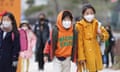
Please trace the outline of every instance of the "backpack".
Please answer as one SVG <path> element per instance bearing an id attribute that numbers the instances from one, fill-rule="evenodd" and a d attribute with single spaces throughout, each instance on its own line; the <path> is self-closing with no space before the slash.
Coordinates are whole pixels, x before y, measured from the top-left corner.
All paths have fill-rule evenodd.
<path id="1" fill-rule="evenodd" d="M 27 50 L 28 46 L 27 34 L 25 30 L 21 29 L 19 29 L 20 41 L 20 51 L 23 51 Z M 12 33 L 12 39 L 14 42 L 14 33 Z"/>

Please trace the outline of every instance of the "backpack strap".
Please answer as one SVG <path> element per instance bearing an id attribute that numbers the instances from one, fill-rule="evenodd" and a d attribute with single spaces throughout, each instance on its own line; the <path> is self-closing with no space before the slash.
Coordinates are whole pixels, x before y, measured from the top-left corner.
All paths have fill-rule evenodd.
<path id="1" fill-rule="evenodd" d="M 77 61 L 75 60 L 77 56 L 77 42 L 78 44 L 77 40 L 78 36 L 77 38 L 78 35 L 76 34 L 78 34 L 75 28 L 75 24 L 73 27 L 73 42 L 72 49 L 71 60 L 73 61 Z"/>
<path id="2" fill-rule="evenodd" d="M 58 38 L 58 30 L 57 26 L 54 26 L 52 33 L 52 44 L 53 56 L 55 51 L 56 50 Z"/>
<path id="3" fill-rule="evenodd" d="M 15 37 L 14 33 L 12 31 L 12 41 L 14 41 Z"/>

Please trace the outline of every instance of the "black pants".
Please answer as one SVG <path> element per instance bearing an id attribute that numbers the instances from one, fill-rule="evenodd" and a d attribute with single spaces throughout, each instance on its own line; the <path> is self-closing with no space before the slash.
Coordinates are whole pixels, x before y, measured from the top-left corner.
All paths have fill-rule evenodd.
<path id="1" fill-rule="evenodd" d="M 40 70 L 44 70 L 44 53 L 43 55 L 44 45 L 46 45 L 42 43 L 39 45 L 41 46 L 37 48 L 36 55 L 36 60 L 38 63 L 39 68 Z"/>
<path id="2" fill-rule="evenodd" d="M 102 63 L 105 64 L 106 64 L 106 60 L 105 62 L 104 57 L 106 55 L 102 55 Z"/>
<path id="3" fill-rule="evenodd" d="M 109 54 L 110 52 L 111 60 L 112 64 L 114 64 L 114 56 L 112 50 L 105 54 L 106 56 L 107 61 L 106 62 L 108 68 L 109 65 Z"/>
<path id="4" fill-rule="evenodd" d="M 44 58 L 44 55 L 42 54 L 39 55 L 37 54 L 37 56 L 36 56 L 37 58 L 36 58 L 36 62 L 38 62 L 38 66 L 40 70 L 44 70 L 44 59 L 43 59 Z M 39 58 L 38 58 L 39 57 Z"/>
<path id="5" fill-rule="evenodd" d="M 17 67 L 12 67 L 12 72 L 16 72 Z"/>
<path id="6" fill-rule="evenodd" d="M 44 56 L 42 53 L 40 56 L 40 58 L 38 62 L 39 68 L 40 70 L 44 70 L 44 58 L 43 60 Z"/>

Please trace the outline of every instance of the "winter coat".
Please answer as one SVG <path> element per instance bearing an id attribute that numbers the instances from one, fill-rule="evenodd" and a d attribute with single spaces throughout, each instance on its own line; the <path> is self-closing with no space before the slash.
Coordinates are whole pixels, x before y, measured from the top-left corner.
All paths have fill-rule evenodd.
<path id="1" fill-rule="evenodd" d="M 3 37 L 3 33 L 5 32 L 1 31 L 0 32 L 0 72 L 15 72 L 13 71 L 12 71 L 13 65 L 12 67 L 12 62 L 15 61 L 19 60 L 18 59 L 20 48 L 20 46 L 19 35 L 14 35 L 14 39 L 12 39 L 12 32 L 7 32 L 6 36 L 5 37 L 4 39 Z"/>
<path id="2" fill-rule="evenodd" d="M 103 68 L 102 61 L 102 56 L 99 44 L 97 39 L 98 31 L 98 22 L 95 18 L 92 23 L 89 23 L 83 19 L 81 20 L 78 22 L 77 21 L 76 28 L 78 31 L 78 62 L 82 61 L 80 60 L 85 60 L 86 62 L 86 66 L 89 71 L 94 71 L 101 70 Z M 102 41 L 107 40 L 109 36 L 107 32 L 104 27 L 100 27 L 101 33 L 101 37 Z M 81 69 L 80 67 L 82 66 L 80 65 L 79 64 L 79 69 Z"/>
<path id="3" fill-rule="evenodd" d="M 24 30 L 26 31 L 27 39 L 27 45 L 28 45 L 26 50 L 25 51 L 21 51 L 20 54 L 21 57 L 26 58 L 28 59 L 32 57 L 33 51 L 34 46 L 35 48 L 36 41 L 36 37 L 32 31 L 30 30 Z"/>
<path id="4" fill-rule="evenodd" d="M 40 24 L 36 24 L 34 32 L 37 38 L 36 49 L 35 53 L 36 55 L 36 61 L 39 61 L 41 57 L 42 59 L 43 55 L 44 46 L 49 37 L 49 27 L 46 21 L 43 25 L 39 23 Z M 42 25 L 43 29 L 41 31 L 41 27 Z"/>
<path id="5" fill-rule="evenodd" d="M 76 56 L 76 52 L 77 46 L 76 48 L 77 44 L 77 32 L 74 27 L 74 25 L 70 25 L 72 26 L 68 29 L 65 29 L 62 25 L 62 20 L 63 12 L 65 11 L 63 11 L 59 13 L 57 18 L 57 22 L 56 25 L 51 32 L 50 37 L 45 46 L 44 53 L 45 55 L 49 55 L 50 54 L 51 61 L 55 56 L 58 57 L 66 57 L 64 58 L 69 57 L 71 56 L 73 62 L 74 60 L 75 62 Z M 72 36 L 72 40 L 71 38 L 66 38 L 70 36 L 71 36 Z"/>

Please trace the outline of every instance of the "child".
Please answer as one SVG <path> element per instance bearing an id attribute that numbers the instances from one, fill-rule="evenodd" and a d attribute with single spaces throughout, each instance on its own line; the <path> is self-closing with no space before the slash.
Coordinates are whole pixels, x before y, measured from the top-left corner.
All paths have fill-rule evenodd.
<path id="1" fill-rule="evenodd" d="M 101 38 L 102 41 L 107 40 L 109 35 L 108 34 L 104 27 L 100 26 L 102 27 L 98 27 L 98 21 L 95 17 L 95 13 L 96 13 L 95 9 L 89 4 L 87 4 L 83 6 L 82 15 L 83 18 L 78 22 L 77 21 L 76 28 L 78 32 L 78 70 L 81 71 L 81 68 L 85 68 L 85 66 L 88 71 L 89 69 L 89 72 L 98 72 L 96 71 L 101 70 L 103 65 L 102 64 L 102 56 L 100 50 L 99 44 L 97 39 L 97 35 L 99 34 Z"/>
<path id="2" fill-rule="evenodd" d="M 17 29 L 16 21 L 13 14 L 8 12 L 6 12 L 2 17 L 1 23 L 0 36 L 0 72 L 16 72 L 16 69 L 18 58 L 19 53 L 20 49 L 19 37 L 19 33 Z M 12 36 L 14 33 L 14 39 Z"/>
<path id="3" fill-rule="evenodd" d="M 53 30 L 51 34 L 50 39 L 48 41 L 44 50 L 44 54 L 45 54 L 44 60 L 45 62 L 48 61 L 48 56 L 50 52 L 50 58 L 53 59 L 54 67 L 53 65 L 54 71 L 55 72 L 70 72 L 71 68 L 70 70 L 71 64 L 71 58 L 74 62 L 75 58 L 74 60 L 75 57 L 76 47 L 77 42 L 76 44 L 77 40 L 76 42 L 77 38 L 76 40 L 77 36 L 76 38 L 77 35 L 75 34 L 77 34 L 73 26 L 73 22 L 72 24 L 73 20 L 72 22 L 73 18 L 71 12 L 67 11 L 63 11 L 59 13 L 57 20 L 56 26 Z"/>
<path id="4" fill-rule="evenodd" d="M 20 29 L 19 29 L 21 41 L 21 47 L 20 56 L 21 60 L 20 58 L 21 62 L 21 64 L 19 60 L 19 63 L 20 67 L 20 71 L 17 70 L 17 72 L 30 72 L 28 71 L 29 69 L 29 60 L 32 56 L 33 52 L 33 48 L 35 47 L 36 43 L 36 37 L 32 31 L 27 20 L 23 20 L 20 25 Z M 22 42 L 23 41 L 25 42 Z"/>
<path id="5" fill-rule="evenodd" d="M 36 36 L 35 35 L 32 31 L 28 21 L 25 20 L 21 22 L 20 28 L 26 31 L 28 43 L 28 48 L 26 52 L 26 58 L 28 59 L 32 57 L 33 49 L 35 47 L 36 43 Z"/>
<path id="6" fill-rule="evenodd" d="M 106 68 L 110 67 L 109 66 L 109 60 L 110 62 L 109 57 L 109 52 L 111 56 L 111 62 L 113 66 L 114 62 L 114 59 L 113 48 L 115 44 L 115 39 L 113 35 L 112 30 L 110 25 L 108 25 L 105 27 L 108 32 L 109 36 L 109 38 L 105 43 L 106 49 L 105 47 L 105 51 L 106 61 L 107 59 L 106 64 Z"/>

